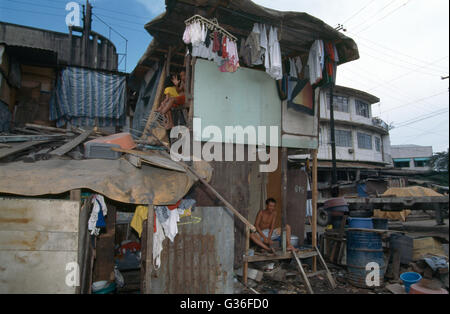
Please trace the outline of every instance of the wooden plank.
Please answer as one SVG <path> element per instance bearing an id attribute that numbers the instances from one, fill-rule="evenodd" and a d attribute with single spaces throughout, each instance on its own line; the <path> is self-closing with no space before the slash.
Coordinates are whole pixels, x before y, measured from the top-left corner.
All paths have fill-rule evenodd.
<path id="1" fill-rule="evenodd" d="M 332 289 L 334 289 L 336 288 L 336 284 L 332 276 L 331 272 L 330 272 L 326 263 L 320 253 L 317 247 L 316 246 L 317 256 L 318 256 L 320 261 L 326 272 L 327 276 L 328 279 Z"/>
<path id="2" fill-rule="evenodd" d="M 145 289 L 143 293 L 150 294 L 152 290 L 151 281 L 151 276 L 153 268 L 153 242 L 154 220 L 154 206 L 149 204 L 147 223 L 147 237 L 146 241 L 145 268 L 146 272 L 145 273 Z"/>
<path id="3" fill-rule="evenodd" d="M 10 135 L 6 136 L 0 136 L 0 143 L 19 142 L 40 141 L 46 141 L 57 140 L 62 139 L 66 137 L 65 135 Z"/>
<path id="4" fill-rule="evenodd" d="M 142 165 L 141 160 L 140 158 L 134 155 L 130 154 L 126 154 L 125 157 L 126 160 L 135 167 L 137 168 L 141 168 Z"/>
<path id="5" fill-rule="evenodd" d="M 300 261 L 295 252 L 293 252 L 293 256 L 294 256 L 297 263 L 297 265 L 303 278 L 304 282 L 305 283 L 310 294 L 314 294 L 314 292 L 309 281 L 307 276 Z"/>
<path id="6" fill-rule="evenodd" d="M 8 231 L 0 230 L 0 250 L 40 251 L 42 250 L 47 251 L 75 251 L 78 247 L 78 233 L 74 232 L 49 232 L 27 231 Z"/>
<path id="7" fill-rule="evenodd" d="M 25 150 L 37 145 L 49 142 L 50 141 L 31 141 L 23 143 L 13 146 L 10 146 L 10 148 L 0 150 L 0 159 L 1 159 L 14 154 Z"/>
<path id="8" fill-rule="evenodd" d="M 279 255 L 269 256 L 256 256 L 258 255 L 252 256 L 244 256 L 244 261 L 253 262 L 270 261 L 275 260 L 292 259 L 293 257 L 292 252 L 287 252 L 289 253 Z M 299 252 L 297 253 L 297 257 L 301 259 L 304 259 L 312 257 L 317 256 L 317 253 L 314 251 L 311 251 L 307 252 Z"/>
<path id="9" fill-rule="evenodd" d="M 84 131 L 81 135 L 80 135 L 76 137 L 76 138 L 51 152 L 50 151 L 50 155 L 62 156 L 70 151 L 82 143 L 93 133 L 92 129 Z"/>
<path id="10" fill-rule="evenodd" d="M 113 147 L 110 149 L 117 152 L 125 153 L 136 156 L 140 158 L 142 162 L 163 168 L 180 172 L 186 173 L 186 169 L 179 164 L 168 157 L 157 155 L 151 152 L 146 152 L 135 150 L 127 150 L 119 148 Z"/>
<path id="11" fill-rule="evenodd" d="M 0 251 L 0 294 L 20 293 L 49 294 L 74 294 L 77 288 L 66 285 L 66 277 L 68 274 L 66 267 L 67 263 L 77 262 L 77 251 L 18 251 L 15 250 L 11 251 Z"/>
<path id="12" fill-rule="evenodd" d="M 245 255 L 247 256 L 250 244 L 250 231 L 248 227 L 246 227 L 245 238 Z M 248 261 L 244 261 L 243 270 L 244 285 L 247 285 L 248 281 Z"/>
<path id="13" fill-rule="evenodd" d="M 79 212 L 80 203 L 72 201 L 64 200 L 24 199 L 0 198 L 0 230 L 7 231 L 31 231 L 54 232 L 78 232 Z"/>

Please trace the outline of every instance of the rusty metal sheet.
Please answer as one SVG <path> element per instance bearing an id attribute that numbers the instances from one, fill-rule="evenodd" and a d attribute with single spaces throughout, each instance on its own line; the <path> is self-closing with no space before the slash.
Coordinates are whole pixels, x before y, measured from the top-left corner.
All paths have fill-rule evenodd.
<path id="1" fill-rule="evenodd" d="M 153 293 L 206 294 L 216 294 L 233 293 L 234 233 L 234 221 L 232 213 L 221 207 L 198 207 L 193 212 L 191 217 L 182 218 L 178 227 L 179 233 L 172 244 L 167 238 L 163 244 L 163 250 L 161 256 L 161 268 L 157 271 L 153 271 L 151 285 Z"/>
<path id="2" fill-rule="evenodd" d="M 71 190 L 83 188 L 90 189 L 113 200 L 125 203 L 138 204 L 169 205 L 175 203 L 187 193 L 195 181 L 193 177 L 187 174 L 149 166 L 145 166 L 140 169 L 136 168 L 124 159 L 114 160 L 93 159 L 85 160 L 73 160 L 51 159 L 33 163 L 15 162 L 0 165 L 0 192 L 18 195 L 32 196 L 64 193 Z"/>

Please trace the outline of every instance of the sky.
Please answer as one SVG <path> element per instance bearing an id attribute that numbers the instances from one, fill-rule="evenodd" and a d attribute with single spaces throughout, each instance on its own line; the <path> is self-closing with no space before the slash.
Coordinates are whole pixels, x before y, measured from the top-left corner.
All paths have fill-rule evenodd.
<path id="1" fill-rule="evenodd" d="M 276 0 L 253 0 L 258 4 L 281 11 L 296 11 L 305 12 L 318 18 L 333 27 L 343 24 L 346 31 L 342 32 L 355 40 L 360 51 L 360 59 L 340 66 L 337 73 L 337 84 L 365 91 L 380 98 L 380 103 L 372 106 L 373 114 L 394 127 L 390 133 L 392 145 L 409 144 L 432 146 L 435 152 L 446 151 L 449 145 L 449 80 L 442 80 L 441 76 L 449 76 L 449 0 Z M 93 30 L 110 38 L 115 44 L 119 53 L 125 52 L 125 41 L 117 32 L 128 40 L 127 58 L 120 61 L 119 69 L 131 72 L 144 52 L 151 40 L 150 35 L 143 29 L 144 24 L 165 10 L 164 0 L 91 0 L 93 7 Z M 65 21 L 67 0 L 0 0 L 0 20 L 7 22 L 63 32 L 68 32 Z M 74 2 L 84 3 L 85 1 L 78 0 Z"/>

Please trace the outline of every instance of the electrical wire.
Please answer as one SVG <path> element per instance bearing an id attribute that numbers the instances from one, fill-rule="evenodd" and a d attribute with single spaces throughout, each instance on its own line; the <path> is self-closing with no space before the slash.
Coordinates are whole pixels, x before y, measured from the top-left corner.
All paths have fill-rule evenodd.
<path id="1" fill-rule="evenodd" d="M 342 23 L 345 24 L 349 22 L 349 21 L 355 17 L 365 9 L 373 3 L 376 1 L 374 0 L 372 0 L 351 16 Z"/>
<path id="2" fill-rule="evenodd" d="M 399 7 L 398 7 L 381 18 L 377 20 L 363 29 L 358 32 L 358 34 L 363 32 L 365 31 L 374 25 L 378 23 L 394 13 L 400 9 L 404 7 L 408 4 L 409 4 L 411 0 L 408 0 L 407 2 L 403 4 Z"/>

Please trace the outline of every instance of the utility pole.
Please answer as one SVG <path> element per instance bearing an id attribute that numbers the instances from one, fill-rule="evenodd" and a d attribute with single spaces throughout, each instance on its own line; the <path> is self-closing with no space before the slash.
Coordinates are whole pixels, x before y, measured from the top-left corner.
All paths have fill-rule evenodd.
<path id="1" fill-rule="evenodd" d="M 338 197 L 339 193 L 338 187 L 337 184 L 337 176 L 336 153 L 336 149 L 335 132 L 334 109 L 334 102 L 333 85 L 331 85 L 330 90 L 330 128 L 331 136 L 332 158 L 332 174 L 331 191 L 332 197 Z"/>

